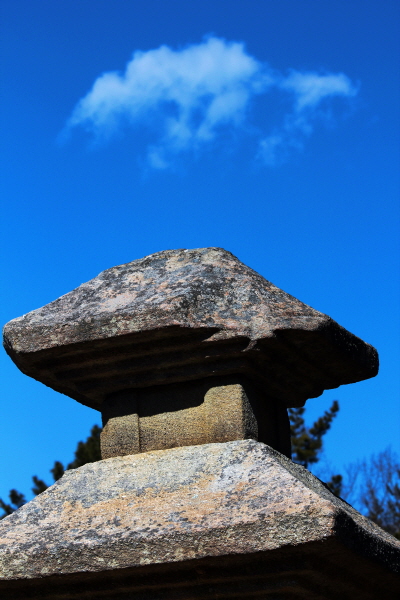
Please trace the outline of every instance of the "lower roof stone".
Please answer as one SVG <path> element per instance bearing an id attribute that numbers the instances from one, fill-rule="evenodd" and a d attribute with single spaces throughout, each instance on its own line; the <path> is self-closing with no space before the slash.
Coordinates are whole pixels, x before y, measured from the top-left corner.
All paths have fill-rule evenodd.
<path id="1" fill-rule="evenodd" d="M 283 597 L 302 597 L 324 585 L 332 591 L 346 585 L 342 574 L 355 572 L 347 590 L 356 589 L 353 597 L 368 598 L 377 585 L 382 599 L 396 584 L 393 578 L 400 564 L 400 543 L 327 490 L 324 484 L 306 470 L 264 444 L 249 440 L 184 447 L 107 459 L 69 471 L 57 482 L 36 498 L 0 522 L 0 593 L 13 590 L 11 597 L 22 597 L 23 590 L 41 597 L 125 598 L 169 598 L 207 598 L 202 586 L 218 585 L 221 598 L 233 598 L 232 581 L 238 576 L 245 589 L 269 583 L 290 588 Z M 112 595 L 124 577 L 129 579 L 119 596 Z M 164 583 L 172 572 L 176 573 L 173 585 Z M 218 564 L 226 576 L 214 574 Z M 67 582 L 70 595 L 63 596 Z M 142 591 L 132 596 L 135 586 Z M 182 595 L 175 588 L 180 581 Z M 106 588 L 114 580 L 114 588 Z"/>

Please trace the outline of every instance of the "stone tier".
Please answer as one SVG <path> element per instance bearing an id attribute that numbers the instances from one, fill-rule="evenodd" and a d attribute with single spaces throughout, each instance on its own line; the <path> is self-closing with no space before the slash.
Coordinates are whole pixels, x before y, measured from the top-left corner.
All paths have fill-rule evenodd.
<path id="1" fill-rule="evenodd" d="M 350 598 L 365 600 L 396 598 L 400 591 L 400 542 L 363 517 L 349 505 L 332 495 L 322 483 L 307 471 L 264 444 L 246 440 L 220 444 L 208 444 L 108 459 L 67 472 L 57 483 L 26 505 L 0 522 L 0 595 L 16 599 L 29 597 L 45 599 L 88 598 L 153 600 L 222 598 L 268 598 L 297 599 Z"/>
<path id="2" fill-rule="evenodd" d="M 107 396 L 126 390 L 167 385 L 219 376 L 241 375 L 247 377 L 270 397 L 289 407 L 303 406 L 308 398 L 317 397 L 324 391 L 375 376 L 378 369 L 378 358 L 375 349 L 344 329 L 329 317 L 311 308 L 278 288 L 241 262 L 229 252 L 218 247 L 193 250 L 169 250 L 104 271 L 99 276 L 47 305 L 9 322 L 4 329 L 4 347 L 22 372 L 90 407 L 100 410 Z"/>

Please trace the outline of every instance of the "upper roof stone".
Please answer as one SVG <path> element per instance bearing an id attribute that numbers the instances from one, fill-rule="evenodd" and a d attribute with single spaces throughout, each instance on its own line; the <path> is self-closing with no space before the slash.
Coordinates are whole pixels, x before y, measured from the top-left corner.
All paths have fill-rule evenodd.
<path id="1" fill-rule="evenodd" d="M 375 349 L 344 329 L 326 315 L 313 309 L 278 288 L 241 262 L 229 252 L 219 247 L 189 250 L 167 250 L 104 271 L 95 278 L 45 306 L 9 322 L 4 329 L 4 346 L 18 367 L 25 373 L 93 408 L 100 408 L 105 395 L 121 390 L 197 379 L 216 375 L 239 373 L 247 375 L 287 406 L 300 406 L 308 398 L 318 396 L 326 389 L 372 377 L 377 374 L 378 360 Z"/>

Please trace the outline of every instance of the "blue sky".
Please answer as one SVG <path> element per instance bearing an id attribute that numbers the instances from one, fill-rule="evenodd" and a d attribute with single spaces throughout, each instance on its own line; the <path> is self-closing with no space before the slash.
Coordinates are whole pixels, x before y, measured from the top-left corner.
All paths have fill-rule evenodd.
<path id="1" fill-rule="evenodd" d="M 331 317 L 379 350 L 381 371 L 377 378 L 328 392 L 307 404 L 309 418 L 317 417 L 337 398 L 342 409 L 326 439 L 326 461 L 335 470 L 389 446 L 400 453 L 399 349 L 399 80 L 398 3 L 394 1 L 256 0 L 171 1 L 51 0 L 1 2 L 2 151 L 2 323 L 46 304 L 112 266 L 169 248 L 224 247 L 278 286 Z M 22 375 L 3 352 L 1 358 L 3 407 L 0 428 L 0 498 L 13 486 L 28 493 L 33 473 L 50 481 L 49 470 L 55 458 L 68 463 L 78 440 L 85 438 L 100 415 Z"/>

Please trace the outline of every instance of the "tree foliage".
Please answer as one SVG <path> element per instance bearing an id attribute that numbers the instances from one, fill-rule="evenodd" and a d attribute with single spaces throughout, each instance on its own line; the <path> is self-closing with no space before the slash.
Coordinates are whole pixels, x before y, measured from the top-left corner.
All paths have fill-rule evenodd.
<path id="1" fill-rule="evenodd" d="M 89 437 L 84 441 L 79 442 L 75 451 L 74 460 L 65 467 L 60 461 L 56 461 L 50 471 L 54 481 L 59 480 L 66 470 L 77 468 L 91 462 L 95 462 L 101 459 L 100 446 L 100 438 L 101 428 L 95 424 L 91 430 Z M 3 515 L 0 516 L 0 519 L 12 513 L 26 503 L 26 499 L 24 495 L 13 488 L 9 493 L 9 502 L 7 503 L 0 499 L 0 507 L 3 511 Z M 45 482 L 34 475 L 32 478 L 33 484 L 32 491 L 34 495 L 38 495 L 43 492 L 49 487 Z"/>
<path id="2" fill-rule="evenodd" d="M 5 503 L 1 498 L 0 501 L 0 508 L 5 512 L 0 518 L 3 518 L 8 515 L 12 513 L 19 508 L 25 504 L 26 502 L 25 496 L 13 488 L 9 493 L 9 503 Z"/>
<path id="3" fill-rule="evenodd" d="M 388 447 L 387 449 L 366 459 L 352 464 L 347 467 L 347 476 L 343 479 L 342 494 L 347 501 L 356 507 L 369 518 L 381 527 L 396 537 L 400 540 L 400 465 L 397 455 Z"/>
<path id="4" fill-rule="evenodd" d="M 330 428 L 333 420 L 336 416 L 339 410 L 339 403 L 335 400 L 329 410 L 325 411 L 323 415 L 310 427 L 306 427 L 304 416 L 305 408 L 293 408 L 289 409 L 289 414 L 291 425 L 292 461 L 302 465 L 307 468 L 312 464 L 318 462 L 323 446 L 323 437 Z"/>

